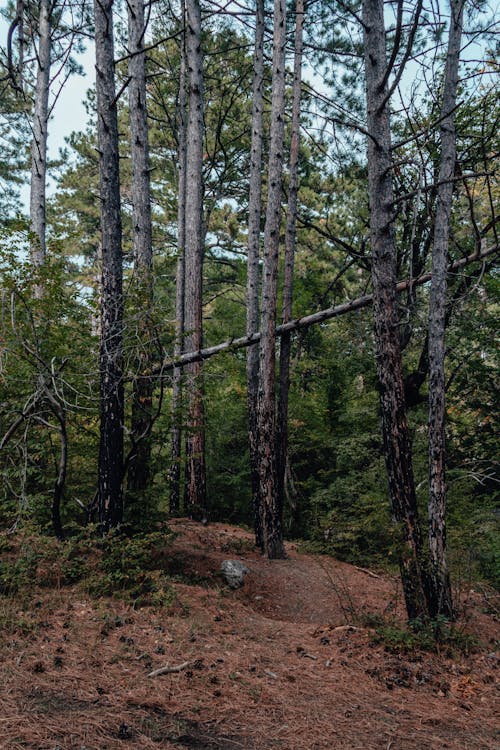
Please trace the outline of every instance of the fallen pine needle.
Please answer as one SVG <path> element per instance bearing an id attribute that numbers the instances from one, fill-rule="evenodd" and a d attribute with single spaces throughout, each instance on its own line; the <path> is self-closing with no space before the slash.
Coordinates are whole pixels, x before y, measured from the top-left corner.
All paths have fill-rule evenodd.
<path id="1" fill-rule="evenodd" d="M 148 677 L 155 677 L 163 674 L 172 673 L 177 673 L 182 671 L 189 666 L 189 662 L 187 661 L 178 665 L 172 666 L 167 665 L 153 671 L 148 674 Z"/>

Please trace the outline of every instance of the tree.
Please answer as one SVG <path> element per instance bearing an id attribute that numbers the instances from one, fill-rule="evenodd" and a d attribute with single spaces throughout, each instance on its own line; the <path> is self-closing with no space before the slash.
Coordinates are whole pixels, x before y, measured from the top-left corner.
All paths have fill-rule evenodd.
<path id="1" fill-rule="evenodd" d="M 135 375 L 133 384 L 131 430 L 133 450 L 128 469 L 128 489 L 135 493 L 142 493 L 148 488 L 150 473 L 153 381 L 151 375 L 151 350 L 154 334 L 152 323 L 153 303 L 153 262 L 149 149 L 146 92 L 146 62 L 144 49 L 145 21 L 143 0 L 132 0 L 128 4 L 128 53 L 130 138 L 132 203 L 132 220 L 135 286 L 137 305 L 137 354 L 135 365 Z"/>
<path id="2" fill-rule="evenodd" d="M 453 618 L 453 607 L 450 583 L 446 559 L 446 486 L 445 471 L 446 459 L 445 436 L 445 340 L 447 275 L 450 223 L 456 155 L 456 140 L 454 117 L 457 99 L 458 77 L 462 30 L 462 22 L 465 0 L 451 0 L 448 48 L 445 69 L 441 110 L 441 152 L 436 204 L 432 258 L 432 278 L 429 305 L 428 355 L 429 359 L 429 540 L 431 589 L 429 599 L 431 616 L 443 615 Z"/>
<path id="3" fill-rule="evenodd" d="M 95 31 L 97 118 L 99 161 L 99 184 L 101 207 L 102 266 L 101 287 L 101 332 L 99 361 L 100 379 L 100 442 L 98 468 L 98 513 L 103 532 L 115 527 L 121 522 L 123 515 L 123 437 L 124 415 L 123 349 L 122 235 L 119 164 L 117 105 L 114 72 L 113 0 L 94 0 Z"/>
<path id="4" fill-rule="evenodd" d="M 187 149 L 186 138 L 187 132 L 186 111 L 186 78 L 187 74 L 186 55 L 186 13 L 184 0 L 181 5 L 181 18 L 182 30 L 180 42 L 180 67 L 177 118 L 178 148 L 178 168 L 177 247 L 175 314 L 175 333 L 174 356 L 177 357 L 182 353 L 185 328 L 185 254 L 186 232 L 185 220 L 186 210 L 186 153 Z M 175 368 L 172 377 L 172 401 L 171 405 L 172 417 L 171 448 L 169 478 L 170 500 L 170 514 L 178 513 L 180 508 L 180 488 L 182 437 L 181 423 L 182 415 L 182 382 L 183 374 L 181 368 Z"/>
<path id="5" fill-rule="evenodd" d="M 33 136 L 31 148 L 30 218 L 30 228 L 32 235 L 30 246 L 30 252 L 32 260 L 35 266 L 40 267 L 45 260 L 46 248 L 46 193 L 47 171 L 47 138 L 51 59 L 51 16 L 54 10 L 51 0 L 40 0 L 38 27 L 37 74 L 34 95 Z M 39 288 L 37 294 L 42 293 Z"/>
<path id="6" fill-rule="evenodd" d="M 268 174 L 268 189 L 264 235 L 263 270 L 261 312 L 261 333 L 259 359 L 259 381 L 257 423 L 258 427 L 261 518 L 264 551 L 270 559 L 285 558 L 283 540 L 281 512 L 277 491 L 275 375 L 278 258 L 280 239 L 285 106 L 285 70 L 286 12 L 284 0 L 274 0 L 274 20 L 270 140 Z"/>
<path id="7" fill-rule="evenodd" d="M 283 290 L 282 323 L 285 324 L 292 319 L 293 284 L 296 238 L 299 181 L 298 170 L 300 131 L 300 115 L 304 16 L 305 10 L 303 0 L 297 0 L 295 10 L 295 32 L 292 107 L 291 139 L 289 169 L 288 204 L 285 238 L 285 264 Z M 276 446 L 277 458 L 277 482 L 279 502 L 282 510 L 284 503 L 286 466 L 288 458 L 288 407 L 290 379 L 291 333 L 286 333 L 281 337 L 279 361 L 279 378 Z"/>
<path id="8" fill-rule="evenodd" d="M 372 256 L 373 310 L 377 369 L 379 384 L 385 459 L 392 510 L 401 531 L 400 567 L 407 611 L 410 619 L 425 616 L 427 611 L 423 563 L 422 537 L 419 523 L 411 454 L 411 443 L 406 413 L 398 312 L 396 301 L 396 254 L 394 224 L 394 198 L 392 180 L 392 165 L 388 78 L 390 71 L 386 56 L 386 41 L 383 0 L 363 0 L 362 17 L 364 33 L 368 148 L 368 175 L 370 214 L 370 239 Z"/>
<path id="9" fill-rule="evenodd" d="M 188 73 L 188 118 L 186 140 L 185 254 L 185 319 L 186 347 L 192 350 L 201 350 L 203 341 L 202 322 L 202 278 L 204 247 L 203 216 L 203 135 L 204 131 L 203 112 L 203 60 L 201 42 L 201 12 L 198 0 L 186 0 L 186 49 Z M 185 483 L 185 509 L 192 516 L 204 516 L 207 512 L 203 391 L 202 368 L 198 361 L 187 368 L 187 381 L 186 385 L 188 404 Z"/>
<path id="10" fill-rule="evenodd" d="M 263 112 L 264 56 L 264 37 L 265 25 L 263 0 L 256 0 L 256 7 L 253 76 L 252 101 L 252 129 L 248 208 L 247 278 L 246 293 L 246 335 L 251 336 L 257 332 L 259 325 L 259 311 L 260 277 L 259 267 L 261 235 L 262 200 Z M 248 348 L 246 362 L 248 433 L 254 527 L 257 546 L 263 550 L 264 544 L 262 528 L 260 491 L 257 411 L 259 376 L 259 347 L 255 345 Z"/>

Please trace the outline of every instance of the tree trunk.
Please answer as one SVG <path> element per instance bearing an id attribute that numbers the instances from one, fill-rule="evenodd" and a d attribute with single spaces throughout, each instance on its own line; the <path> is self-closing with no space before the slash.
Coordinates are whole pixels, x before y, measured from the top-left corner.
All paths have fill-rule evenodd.
<path id="1" fill-rule="evenodd" d="M 268 194 L 264 238 L 264 253 L 261 312 L 261 334 L 259 360 L 258 423 L 260 497 L 264 550 L 270 559 L 285 558 L 282 530 L 282 521 L 277 491 L 275 377 L 276 323 L 278 261 L 279 251 L 281 215 L 285 94 L 285 69 L 286 13 L 285 0 L 275 0 L 274 19 L 272 90 L 270 145 L 268 176 Z"/>
<path id="2" fill-rule="evenodd" d="M 400 565 L 407 612 L 410 619 L 426 615 L 427 611 L 422 563 L 422 540 L 418 517 L 411 454 L 411 444 L 405 409 L 405 400 L 396 297 L 396 257 L 393 221 L 394 217 L 389 105 L 386 100 L 387 86 L 381 86 L 387 66 L 383 0 L 363 0 L 363 9 L 368 139 L 368 166 L 370 217 L 370 235 L 372 256 L 373 306 L 376 360 L 379 383 L 385 460 L 393 515 L 401 530 L 401 544 Z"/>
<path id="3" fill-rule="evenodd" d="M 186 44 L 189 87 L 186 164 L 185 248 L 185 316 L 186 346 L 190 349 L 200 349 L 203 343 L 202 326 L 203 221 L 203 178 L 202 174 L 203 160 L 203 62 L 201 46 L 201 16 L 199 0 L 187 0 Z M 202 363 L 197 361 L 187 368 L 187 388 L 188 404 L 186 448 L 185 495 L 185 508 L 188 515 L 200 519 L 207 515 L 204 417 Z"/>
<path id="4" fill-rule="evenodd" d="M 300 114 L 304 11 L 304 0 L 296 0 L 296 15 L 294 57 L 294 69 L 292 111 L 291 140 L 289 170 L 289 186 L 288 205 L 285 240 L 285 258 L 282 321 L 284 325 L 292 319 L 294 261 L 295 257 L 298 190 L 299 185 L 298 174 L 298 164 L 300 129 Z M 290 378 L 291 333 L 287 332 L 281 337 L 280 352 L 277 433 L 277 468 L 278 496 L 281 514 L 284 506 L 285 490 L 285 472 L 288 454 L 288 410 Z"/>
<path id="5" fill-rule="evenodd" d="M 136 286 L 138 323 L 137 338 L 138 354 L 134 363 L 135 377 L 132 387 L 132 410 L 131 433 L 136 446 L 128 468 L 128 489 L 137 494 L 146 491 L 150 476 L 152 405 L 153 388 L 151 354 L 152 341 L 153 273 L 149 148 L 146 97 L 146 58 L 144 50 L 145 21 L 143 0 L 128 0 L 129 54 L 128 72 L 130 77 L 129 90 L 130 139 L 134 271 Z"/>
<path id="6" fill-rule="evenodd" d="M 260 277 L 259 268 L 262 203 L 262 182 L 263 92 L 264 64 L 264 0 L 256 0 L 256 16 L 254 62 L 251 153 L 249 183 L 247 284 L 246 295 L 247 314 L 246 325 L 246 335 L 250 336 L 259 330 L 259 305 Z M 248 429 L 252 499 L 256 545 L 262 549 L 264 544 L 262 530 L 258 454 L 258 436 L 257 409 L 259 374 L 259 346 L 255 345 L 248 348 L 246 362 Z"/>
<path id="7" fill-rule="evenodd" d="M 56 537 L 60 540 L 64 540 L 64 531 L 61 519 L 61 503 L 63 498 L 67 471 L 68 449 L 68 439 L 67 432 L 65 407 L 61 404 L 55 404 L 51 409 L 59 424 L 60 451 L 57 476 L 54 485 L 51 512 L 52 520 L 52 524 Z"/>
<path id="8" fill-rule="evenodd" d="M 429 330 L 428 341 L 429 363 L 429 525 L 430 585 L 429 607 L 431 616 L 442 615 L 453 617 L 452 595 L 446 559 L 446 489 L 445 466 L 446 459 L 445 440 L 445 342 L 447 275 L 449 234 L 456 152 L 456 138 L 454 122 L 454 112 L 456 105 L 464 0 L 450 0 L 451 11 L 449 35 L 441 111 L 442 120 L 440 129 L 441 141 L 441 156 L 437 194 L 432 261 L 432 277 L 429 307 Z"/>
<path id="9" fill-rule="evenodd" d="M 50 84 L 51 30 L 51 0 L 40 0 L 38 29 L 37 74 L 34 98 L 33 137 L 31 147 L 30 221 L 30 230 L 32 234 L 30 241 L 30 252 L 31 260 L 35 268 L 39 268 L 44 264 L 46 249 L 46 198 L 48 105 Z M 41 289 L 38 285 L 35 291 L 37 296 L 41 296 Z"/>
<path id="10" fill-rule="evenodd" d="M 120 189 L 117 114 L 114 73 L 113 0 L 95 0 L 94 9 L 95 21 L 96 76 L 97 111 L 101 213 L 102 257 L 100 369 L 100 442 L 98 472 L 98 500 L 99 520 L 104 531 L 117 526 L 121 522 L 123 513 L 122 486 L 123 472 L 123 427 L 124 421 L 123 354 L 122 237 L 120 206 Z"/>
<path id="11" fill-rule="evenodd" d="M 180 69 L 177 122 L 178 126 L 178 222 L 176 285 L 176 297 L 175 310 L 176 314 L 175 331 L 174 357 L 178 357 L 182 354 L 185 326 L 184 316 L 185 294 L 185 236 L 186 178 L 186 41 L 186 17 L 185 2 L 181 3 L 181 13 L 182 33 L 180 47 Z M 171 407 L 172 421 L 171 444 L 171 460 L 169 474 L 170 504 L 170 513 L 174 515 L 179 513 L 180 507 L 180 489 L 181 467 L 182 433 L 181 423 L 182 417 L 182 368 L 174 368 L 172 380 L 172 402 Z"/>

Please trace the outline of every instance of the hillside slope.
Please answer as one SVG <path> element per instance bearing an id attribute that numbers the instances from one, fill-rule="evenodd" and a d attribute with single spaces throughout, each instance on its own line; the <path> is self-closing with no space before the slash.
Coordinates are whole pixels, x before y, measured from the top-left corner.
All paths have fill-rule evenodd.
<path id="1" fill-rule="evenodd" d="M 385 644 L 370 625 L 390 618 L 394 627 L 403 617 L 398 580 L 323 557 L 298 553 L 292 544 L 288 546 L 289 560 L 270 562 L 261 558 L 252 548 L 251 536 L 243 530 L 219 523 L 204 527 L 182 519 L 171 523 L 177 535 L 170 552 L 179 572 L 175 598 L 168 609 L 136 608 L 111 598 L 92 599 L 78 586 L 38 592 L 27 635 L 13 630 L 2 633 L 0 679 L 0 748 L 43 750 L 111 750 L 118 748 L 186 748 L 232 750 L 435 750 L 439 748 L 483 750 L 498 748 L 498 656 L 494 651 L 499 624 L 495 615 L 484 613 L 480 595 L 470 591 L 462 602 L 467 612 L 467 623 L 458 625 L 481 640 L 480 648 L 467 656 L 444 648 L 441 654 L 402 648 L 386 634 Z M 218 571 L 222 559 L 242 559 L 250 570 L 243 588 L 234 592 L 224 586 Z M 179 670 L 151 677 L 150 672 L 167 665 Z"/>

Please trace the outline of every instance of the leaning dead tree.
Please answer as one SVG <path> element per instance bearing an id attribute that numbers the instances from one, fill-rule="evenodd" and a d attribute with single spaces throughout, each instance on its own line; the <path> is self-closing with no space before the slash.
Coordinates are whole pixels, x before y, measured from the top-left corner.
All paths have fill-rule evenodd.
<path id="1" fill-rule="evenodd" d="M 373 294 L 367 294 L 349 301 L 296 319 L 276 327 L 276 336 L 280 337 L 285 332 L 292 332 L 302 330 L 312 326 L 326 322 L 340 316 L 371 306 L 373 302 Z M 178 358 L 171 358 L 163 362 L 161 372 L 165 375 L 177 367 L 185 367 L 196 360 L 206 360 L 221 353 L 251 346 L 260 341 L 261 335 L 259 330 L 258 332 L 249 336 L 235 337 L 213 346 L 185 353 Z M 455 273 L 475 262 L 483 263 L 500 250 L 500 245 L 494 245 L 482 251 L 474 253 L 450 264 L 448 268 L 448 274 Z M 426 284 L 433 278 L 430 272 L 409 280 L 401 281 L 396 284 L 396 294 L 400 294 L 410 288 Z M 155 376 L 161 371 L 155 371 Z"/>

